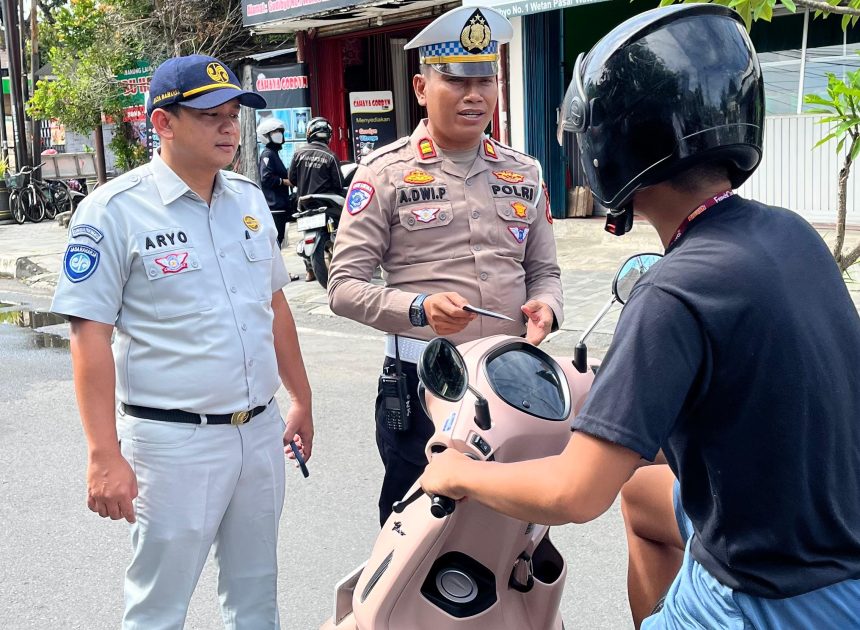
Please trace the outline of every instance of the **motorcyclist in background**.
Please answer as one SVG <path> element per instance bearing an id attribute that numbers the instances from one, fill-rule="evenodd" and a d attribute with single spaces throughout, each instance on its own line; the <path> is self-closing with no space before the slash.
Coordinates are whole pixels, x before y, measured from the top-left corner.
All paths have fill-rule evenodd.
<path id="1" fill-rule="evenodd" d="M 273 217 L 277 232 L 277 240 L 279 247 L 284 243 L 286 232 L 286 225 L 295 208 L 295 197 L 292 193 L 292 184 L 288 176 L 288 172 L 280 157 L 279 153 L 284 142 L 285 125 L 282 121 L 274 117 L 269 117 L 262 121 L 257 128 L 258 140 L 266 145 L 259 158 L 259 169 L 261 180 L 261 186 Z"/>

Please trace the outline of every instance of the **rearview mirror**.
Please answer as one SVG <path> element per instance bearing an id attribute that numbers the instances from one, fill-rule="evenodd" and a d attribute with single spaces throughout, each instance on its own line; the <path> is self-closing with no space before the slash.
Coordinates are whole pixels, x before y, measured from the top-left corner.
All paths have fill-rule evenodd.
<path id="1" fill-rule="evenodd" d="M 443 338 L 434 338 L 424 349 L 419 359 L 417 366 L 418 377 L 427 390 L 434 395 L 447 401 L 456 402 L 463 398 L 468 388 L 468 372 L 463 357 L 452 343 Z"/>
<path id="2" fill-rule="evenodd" d="M 628 259 L 620 268 L 613 281 L 612 287 L 612 291 L 617 301 L 624 305 L 629 298 L 634 286 L 643 275 L 656 263 L 662 258 L 662 254 L 655 254 L 648 253 L 644 254 L 638 254 Z"/>

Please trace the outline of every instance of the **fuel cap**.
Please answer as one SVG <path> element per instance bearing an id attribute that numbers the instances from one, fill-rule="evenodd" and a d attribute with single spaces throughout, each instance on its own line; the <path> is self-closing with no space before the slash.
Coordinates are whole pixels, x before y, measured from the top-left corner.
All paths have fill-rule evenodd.
<path id="1" fill-rule="evenodd" d="M 437 574 L 436 581 L 436 585 L 439 591 L 443 596 L 451 601 L 458 603 L 468 603 L 472 601 L 477 597 L 478 591 L 476 582 L 466 573 L 458 569 L 444 569 Z"/>

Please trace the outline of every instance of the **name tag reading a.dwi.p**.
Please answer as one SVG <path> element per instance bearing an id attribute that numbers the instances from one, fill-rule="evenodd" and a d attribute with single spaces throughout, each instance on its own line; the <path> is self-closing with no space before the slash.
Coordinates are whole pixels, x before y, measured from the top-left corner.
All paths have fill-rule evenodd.
<path id="1" fill-rule="evenodd" d="M 400 188 L 398 194 L 398 205 L 403 205 L 425 201 L 439 201 L 447 199 L 447 188 L 444 186 L 415 186 L 417 187 Z"/>

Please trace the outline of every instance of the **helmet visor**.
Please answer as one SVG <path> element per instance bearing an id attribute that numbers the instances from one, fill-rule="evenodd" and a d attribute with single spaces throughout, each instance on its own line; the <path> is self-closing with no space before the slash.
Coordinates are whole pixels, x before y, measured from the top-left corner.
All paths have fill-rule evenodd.
<path id="1" fill-rule="evenodd" d="M 584 54 L 580 53 L 577 58 L 574 67 L 573 75 L 559 110 L 557 128 L 557 140 L 560 146 L 564 146 L 564 134 L 583 131 L 585 122 L 584 117 L 584 108 L 585 98 L 581 75 L 581 66 Z"/>

